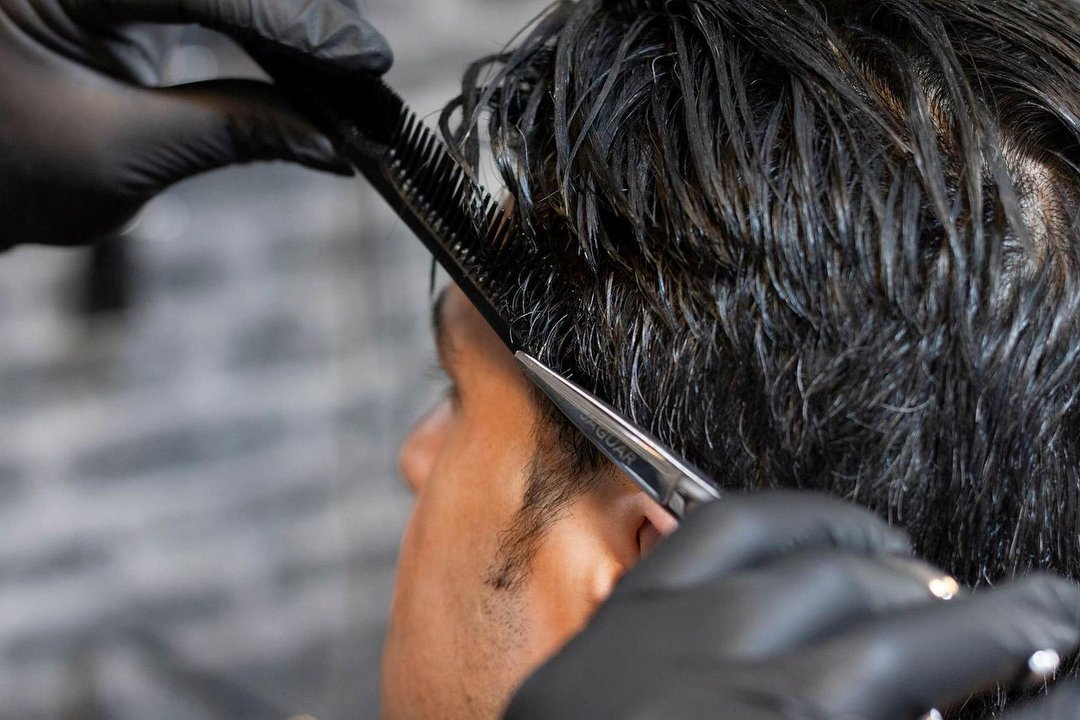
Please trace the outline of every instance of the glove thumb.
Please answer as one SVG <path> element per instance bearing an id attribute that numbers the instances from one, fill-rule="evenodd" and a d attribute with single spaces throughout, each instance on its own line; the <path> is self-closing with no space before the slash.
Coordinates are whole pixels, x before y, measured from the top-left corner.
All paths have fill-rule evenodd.
<path id="1" fill-rule="evenodd" d="M 172 184 L 201 173 L 233 164 L 257 161 L 284 160 L 343 175 L 352 175 L 352 168 L 336 152 L 333 141 L 300 115 L 278 91 L 267 83 L 243 80 L 218 80 L 143 91 L 151 106 L 132 116 L 136 118 L 116 140 L 126 160 L 121 184 L 132 197 L 149 197 Z"/>

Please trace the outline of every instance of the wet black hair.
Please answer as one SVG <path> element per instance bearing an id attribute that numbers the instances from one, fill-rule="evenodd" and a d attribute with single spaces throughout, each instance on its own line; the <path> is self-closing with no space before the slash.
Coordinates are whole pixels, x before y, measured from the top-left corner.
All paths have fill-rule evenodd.
<path id="1" fill-rule="evenodd" d="M 462 95 L 443 114 L 443 130 L 464 158 L 475 164 L 481 140 L 488 139 L 523 235 L 541 261 L 503 269 L 505 307 L 546 361 L 587 385 L 730 489 L 813 488 L 865 505 L 910 531 L 918 552 L 970 584 L 990 583 L 1038 567 L 1080 579 L 1080 458 L 1077 212 L 1080 186 L 1080 5 L 1064 0 L 872 0 L 853 2 L 792 0 L 586 0 L 555 3 L 509 50 L 476 63 L 466 74 Z M 596 466 L 596 455 L 562 425 L 558 434 L 581 466 Z"/>

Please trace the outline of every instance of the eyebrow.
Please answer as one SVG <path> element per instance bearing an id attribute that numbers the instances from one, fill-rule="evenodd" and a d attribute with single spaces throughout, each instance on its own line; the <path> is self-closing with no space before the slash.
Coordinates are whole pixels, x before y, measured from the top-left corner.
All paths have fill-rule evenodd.
<path id="1" fill-rule="evenodd" d="M 449 288 L 445 286 L 439 293 L 432 307 L 431 323 L 439 362 L 443 369 L 449 371 L 449 365 L 454 353 L 450 336 L 443 315 Z"/>

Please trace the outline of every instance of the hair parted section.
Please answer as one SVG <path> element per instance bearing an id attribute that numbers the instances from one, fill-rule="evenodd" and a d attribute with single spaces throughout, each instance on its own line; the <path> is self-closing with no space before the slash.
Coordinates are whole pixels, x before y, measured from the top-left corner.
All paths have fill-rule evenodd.
<path id="1" fill-rule="evenodd" d="M 1080 578 L 1080 484 L 1078 212 L 1080 145 L 1080 6 L 1065 0 L 872 0 L 857 2 L 727 0 L 586 0 L 556 3 L 506 52 L 477 64 L 466 74 L 463 95 L 444 112 L 443 131 L 471 163 L 486 132 L 531 261 L 498 269 L 504 308 L 530 349 L 594 390 L 714 477 L 723 488 L 814 487 L 874 508 L 911 532 L 920 553 L 971 583 L 991 581 L 1037 566 Z M 579 439 L 578 456 L 596 461 Z"/>

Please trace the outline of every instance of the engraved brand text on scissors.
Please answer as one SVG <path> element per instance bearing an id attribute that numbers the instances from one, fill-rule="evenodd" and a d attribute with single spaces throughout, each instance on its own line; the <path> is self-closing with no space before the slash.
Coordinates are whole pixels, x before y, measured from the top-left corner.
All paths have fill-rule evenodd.
<path id="1" fill-rule="evenodd" d="M 586 414 L 579 412 L 580 417 L 583 425 L 589 429 L 592 433 L 603 445 L 623 462 L 628 465 L 632 465 L 637 459 L 637 455 L 628 448 L 616 437 L 607 430 L 599 425 L 593 418 Z"/>

